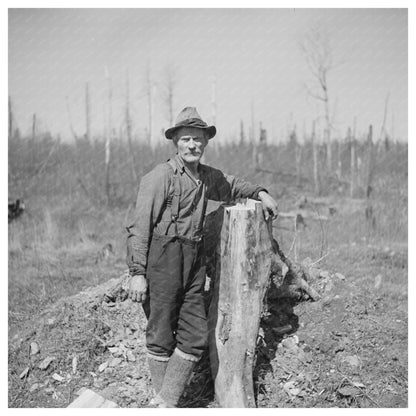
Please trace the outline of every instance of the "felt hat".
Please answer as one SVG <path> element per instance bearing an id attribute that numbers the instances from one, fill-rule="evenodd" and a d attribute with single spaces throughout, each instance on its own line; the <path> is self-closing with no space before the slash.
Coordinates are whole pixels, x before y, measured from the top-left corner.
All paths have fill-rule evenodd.
<path id="1" fill-rule="evenodd" d="M 172 139 L 175 131 L 182 127 L 194 127 L 202 129 L 207 131 L 210 139 L 214 137 L 216 133 L 216 126 L 208 126 L 206 122 L 204 122 L 195 107 L 185 107 L 179 114 L 177 118 L 174 126 L 170 128 L 165 131 L 165 135 L 167 139 Z"/>

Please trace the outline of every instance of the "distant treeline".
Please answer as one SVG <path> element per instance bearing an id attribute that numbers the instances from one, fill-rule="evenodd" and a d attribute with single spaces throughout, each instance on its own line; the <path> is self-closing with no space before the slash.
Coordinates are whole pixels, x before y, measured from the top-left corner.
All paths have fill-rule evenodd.
<path id="1" fill-rule="evenodd" d="M 55 197 L 61 196 L 86 199 L 95 205 L 107 204 L 111 206 L 126 207 L 134 203 L 140 178 L 158 163 L 165 161 L 175 152 L 171 142 L 153 148 L 143 142 L 114 137 L 111 142 L 108 178 L 108 187 L 105 172 L 105 140 L 80 138 L 72 142 L 65 142 L 46 134 L 28 138 L 16 136 L 9 138 L 9 198 L 29 198 L 32 194 Z M 387 175 L 398 175 L 407 179 L 407 143 L 386 139 L 374 142 L 371 136 L 358 140 L 350 136 L 345 138 L 331 141 L 332 161 L 328 167 L 327 146 L 317 142 L 311 137 L 299 142 L 294 131 L 283 144 L 268 144 L 265 136 L 255 145 L 246 139 L 222 145 L 220 138 L 214 138 L 207 147 L 204 161 L 229 173 L 258 182 L 265 179 L 270 183 L 284 182 L 288 185 L 323 195 L 334 193 L 355 197 L 365 197 L 369 187 L 376 178 Z"/>

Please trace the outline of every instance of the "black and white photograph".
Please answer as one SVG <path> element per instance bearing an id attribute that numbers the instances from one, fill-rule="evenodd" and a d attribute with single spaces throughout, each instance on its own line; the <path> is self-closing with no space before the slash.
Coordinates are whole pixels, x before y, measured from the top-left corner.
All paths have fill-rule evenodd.
<path id="1" fill-rule="evenodd" d="M 8 179 L 4 189 L 8 196 L 7 299 L 8 408 L 288 408 L 409 409 L 408 161 L 409 9 L 398 4 L 349 7 L 274 7 L 271 2 L 245 5 L 212 4 L 123 6 L 123 2 L 99 9 L 88 2 L 42 7 L 7 7 L 7 44 L 8 140 L 2 153 L 7 161 Z"/>

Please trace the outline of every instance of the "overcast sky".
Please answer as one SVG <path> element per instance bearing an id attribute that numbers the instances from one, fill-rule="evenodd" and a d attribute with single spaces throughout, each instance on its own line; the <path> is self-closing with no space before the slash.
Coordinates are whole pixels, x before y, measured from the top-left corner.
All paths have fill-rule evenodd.
<path id="1" fill-rule="evenodd" d="M 328 74 L 330 103 L 334 117 L 334 135 L 343 135 L 356 117 L 357 133 L 363 132 L 372 123 L 377 138 L 381 128 L 386 97 L 389 93 L 386 129 L 397 138 L 407 141 L 408 36 L 407 9 L 10 9 L 9 14 L 9 89 L 16 123 L 23 133 L 30 132 L 32 115 L 36 113 L 41 129 L 61 134 L 62 138 L 70 138 L 70 118 L 77 134 L 85 134 L 85 83 L 89 81 L 91 96 L 91 118 L 93 134 L 103 134 L 107 102 L 106 67 L 113 84 L 113 124 L 117 130 L 122 127 L 126 92 L 126 74 L 129 74 L 132 118 L 134 131 L 139 134 L 148 124 L 145 78 L 147 66 L 154 86 L 154 130 L 159 138 L 163 128 L 169 127 L 167 109 L 161 97 L 168 65 L 176 79 L 174 98 L 175 116 L 186 105 L 196 106 L 204 119 L 213 122 L 212 98 L 213 82 L 216 78 L 216 122 L 219 140 L 227 140 L 238 135 L 241 118 L 247 128 L 251 121 L 251 108 L 257 126 L 261 120 L 272 142 L 284 139 L 289 128 L 296 124 L 299 133 L 311 129 L 312 120 L 322 114 L 321 103 L 307 95 L 304 85 L 313 80 L 299 45 L 312 27 L 317 27 L 330 38 L 335 64 Z"/>

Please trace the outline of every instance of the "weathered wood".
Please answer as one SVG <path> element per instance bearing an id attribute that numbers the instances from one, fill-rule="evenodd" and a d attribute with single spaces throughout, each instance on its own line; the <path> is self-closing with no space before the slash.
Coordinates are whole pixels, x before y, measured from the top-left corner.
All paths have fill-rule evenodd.
<path id="1" fill-rule="evenodd" d="M 212 374 L 215 384 L 215 393 L 221 407 L 255 407 L 253 380 L 252 374 L 256 344 L 264 299 L 270 275 L 272 252 L 271 242 L 260 202 L 249 200 L 231 207 L 225 208 L 221 232 L 221 238 L 216 251 L 214 289 L 208 317 L 210 357 Z"/>
<path id="2" fill-rule="evenodd" d="M 119 406 L 114 402 L 106 399 L 100 395 L 89 389 L 85 389 L 78 398 L 73 401 L 67 408 L 118 408 Z"/>

